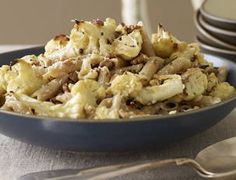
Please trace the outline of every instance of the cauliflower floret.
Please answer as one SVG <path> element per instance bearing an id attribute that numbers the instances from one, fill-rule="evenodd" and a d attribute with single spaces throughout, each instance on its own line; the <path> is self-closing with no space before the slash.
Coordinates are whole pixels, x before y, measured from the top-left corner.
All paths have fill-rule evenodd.
<path id="1" fill-rule="evenodd" d="M 111 50 L 111 42 L 113 41 L 114 37 L 114 33 L 117 25 L 116 24 L 115 20 L 110 18 L 107 18 L 105 22 L 101 21 L 102 20 L 97 20 L 93 22 L 83 21 L 78 22 L 72 30 L 70 35 L 71 41 L 73 45 L 77 51 L 83 54 L 94 53 L 98 53 L 105 56 L 110 54 Z"/>
<path id="2" fill-rule="evenodd" d="M 76 83 L 76 84 L 71 87 L 71 94 L 74 95 L 78 94 L 78 93 L 82 95 L 83 93 L 84 101 L 85 101 L 92 105 L 95 105 L 96 103 L 97 98 L 104 98 L 105 96 L 105 88 L 99 85 L 100 84 L 96 81 L 87 79 L 85 80 L 81 80 Z"/>
<path id="3" fill-rule="evenodd" d="M 92 66 L 94 64 L 99 64 L 103 59 L 103 57 L 97 54 L 92 54 L 90 55 L 89 55 L 85 58 L 82 60 L 82 66 L 78 76 L 80 80 L 81 79 L 95 79 L 99 76 L 98 75 L 97 69 L 93 69 Z"/>
<path id="4" fill-rule="evenodd" d="M 171 60 L 175 60 L 177 58 L 185 58 L 189 60 L 191 62 L 192 66 L 206 65 L 212 66 L 212 63 L 210 63 L 206 61 L 201 53 L 199 45 L 196 43 L 193 43 L 186 45 L 186 47 L 181 49 L 182 50 L 177 51 L 172 54 L 171 54 L 170 58 Z"/>
<path id="5" fill-rule="evenodd" d="M 34 113 L 38 115 L 47 116 L 58 117 L 79 118 L 85 118 L 86 116 L 85 115 L 84 108 L 86 105 L 97 106 L 96 102 L 98 98 L 103 99 L 105 96 L 105 89 L 99 85 L 96 81 L 90 80 L 82 80 L 78 82 L 71 88 L 71 93 L 72 97 L 70 100 L 63 104 L 58 104 L 56 105 L 50 102 L 40 101 L 23 94 L 19 93 L 16 93 L 12 94 L 16 99 L 18 101 L 23 105 L 32 109 L 33 109 Z"/>
<path id="6" fill-rule="evenodd" d="M 94 22 L 84 21 L 77 21 L 74 27 L 71 31 L 70 38 L 64 35 L 57 36 L 53 39 L 48 42 L 45 48 L 45 57 L 54 60 L 64 60 L 68 58 L 72 58 L 84 54 L 95 53 L 100 54 L 105 56 L 110 54 L 112 50 L 111 46 L 111 42 L 112 42 L 114 38 L 114 33 L 116 28 L 116 24 L 115 19 L 107 18 L 105 22 L 98 20 Z"/>
<path id="7" fill-rule="evenodd" d="M 120 96 L 122 95 L 118 94 L 114 96 L 112 100 L 112 105 L 111 107 L 107 107 L 103 105 L 99 105 L 96 109 L 95 115 L 95 119 L 102 119 L 115 118 L 119 118 L 119 113 L 121 102 L 122 97 Z"/>
<path id="8" fill-rule="evenodd" d="M 45 49 L 45 55 L 51 54 L 56 51 L 57 51 L 66 46 L 69 41 L 69 39 L 66 35 L 60 34 L 62 35 L 59 35 L 52 39 L 46 44 Z"/>
<path id="9" fill-rule="evenodd" d="M 11 92 L 11 91 L 19 93 L 23 93 L 29 95 L 31 94 L 42 86 L 45 82 L 45 80 L 43 80 L 42 76 L 38 76 L 34 71 L 31 65 L 24 61 L 25 60 L 18 59 L 15 65 L 13 66 L 12 67 L 12 72 L 7 74 L 7 77 L 5 77 L 8 83 L 7 86 L 7 92 Z"/>
<path id="10" fill-rule="evenodd" d="M 43 102 L 33 98 L 27 95 L 21 93 L 17 93 L 13 92 L 15 93 L 8 93 L 6 96 L 6 101 L 2 108 L 9 108 L 14 109 L 15 112 L 20 112 L 18 113 L 27 112 L 27 114 L 31 114 L 31 113 L 36 115 L 49 116 L 55 117 L 57 116 L 55 112 L 54 112 L 50 109 L 54 104 L 50 102 Z"/>
<path id="11" fill-rule="evenodd" d="M 191 60 L 192 61 L 194 66 L 205 65 L 212 66 L 214 65 L 210 62 L 209 62 L 205 59 L 204 58 L 203 53 L 202 55 L 201 50 L 198 43 L 190 43 L 187 48 L 186 51 L 192 51 L 193 54 L 189 54 L 189 56 Z"/>
<path id="12" fill-rule="evenodd" d="M 210 94 L 211 96 L 220 98 L 222 100 L 226 99 L 234 95 L 235 93 L 235 88 L 232 86 L 227 82 L 223 82 L 221 83 L 220 83 L 214 88 Z"/>
<path id="13" fill-rule="evenodd" d="M 142 89 L 142 85 L 140 77 L 132 73 L 128 72 L 122 75 L 119 75 L 114 78 L 111 83 L 111 85 L 108 89 L 108 91 L 112 92 L 114 94 L 121 94 L 125 96 L 127 96 L 135 92 L 137 92 L 141 90 Z"/>
<path id="14" fill-rule="evenodd" d="M 90 25 L 91 26 L 94 26 L 90 24 L 87 25 L 87 21 L 86 23 L 86 25 L 84 21 L 80 23 L 80 26 L 79 24 L 75 24 L 73 29 L 71 31 L 70 38 L 70 42 L 75 49 L 79 52 L 80 50 L 80 53 L 84 53 L 84 51 L 87 47 L 89 43 L 89 37 L 86 31 L 86 33 L 85 33 L 82 27 L 82 26 L 89 26 L 90 28 L 91 29 Z M 95 28 L 94 30 L 96 30 Z"/>
<path id="15" fill-rule="evenodd" d="M 32 65 L 39 64 L 40 62 L 39 63 L 38 59 L 36 55 L 27 55 L 21 58 L 21 59 Z"/>
<path id="16" fill-rule="evenodd" d="M 164 80 L 163 84 L 159 85 L 150 86 L 143 88 L 139 91 L 134 93 L 132 93 L 132 97 L 137 101 L 145 105 L 151 104 L 155 104 L 156 102 L 165 100 L 179 94 L 183 92 L 184 86 L 181 79 L 181 76 L 177 75 L 162 75 L 159 77 L 163 82 Z"/>
<path id="17" fill-rule="evenodd" d="M 123 59 L 128 60 L 129 60 L 135 57 L 140 53 L 142 46 L 143 40 L 142 42 L 142 37 L 140 31 L 141 30 L 136 29 L 131 32 L 132 33 L 126 34 L 125 34 L 121 36 L 114 40 L 113 44 L 112 45 L 114 49 L 114 54 L 117 55 L 121 56 Z"/>
<path id="18" fill-rule="evenodd" d="M 6 65 L 2 65 L 4 66 L 0 67 L 0 96 L 1 96 L 6 92 L 7 88 L 7 86 L 9 78 L 6 77 L 9 77 L 9 73 L 13 73 L 10 71 L 10 66 Z"/>
<path id="19" fill-rule="evenodd" d="M 28 112 L 33 112 L 33 114 L 42 116 L 61 117 L 75 118 L 80 117 L 84 117 L 83 108 L 84 107 L 79 104 L 80 99 L 78 95 L 75 96 L 65 104 L 61 104 L 55 105 L 51 102 L 41 101 L 33 98 L 24 94 L 18 93 L 13 93 L 9 95 L 8 94 L 6 101 L 6 102 L 3 106 L 3 108 L 9 108 L 14 109 L 14 111 L 22 113 L 21 112 L 23 107 L 25 110 L 26 106 Z"/>
<path id="20" fill-rule="evenodd" d="M 81 118 L 85 118 L 86 117 L 84 109 L 84 107 L 89 105 L 93 107 L 97 105 L 96 103 L 97 99 L 101 99 L 105 97 L 105 90 L 102 86 L 101 87 L 97 81 L 86 79 L 88 80 L 82 80 L 77 82 L 71 89 L 72 98 L 69 101 L 62 105 L 57 105 L 53 107 L 53 110 L 57 111 L 59 117 Z"/>
<path id="21" fill-rule="evenodd" d="M 144 88 L 142 84 L 141 79 L 140 77 L 132 73 L 128 72 L 128 73 L 122 75 L 118 75 L 111 83 L 111 87 L 107 90 L 111 92 L 114 94 L 120 94 L 124 96 L 125 97 L 129 96 L 133 98 L 137 101 L 143 104 L 153 104 L 157 102 L 158 101 L 162 101 L 169 98 L 174 96 L 183 92 L 183 84 L 181 78 L 181 76 L 177 75 L 164 75 L 160 76 L 160 79 L 165 82 L 164 83 L 160 85 L 149 86 Z"/>
<path id="22" fill-rule="evenodd" d="M 62 60 L 73 57 L 77 56 L 77 54 L 70 40 L 70 38 L 65 35 L 61 35 L 57 36 L 53 39 L 48 42 L 45 47 L 45 51 L 44 56 L 49 59 L 54 60 Z"/>
<path id="23" fill-rule="evenodd" d="M 115 19 L 107 18 L 103 26 L 100 26 L 100 35 L 101 35 L 99 39 L 99 47 L 100 55 L 102 55 L 106 56 L 112 53 L 112 47 L 111 42 L 114 40 L 115 36 L 115 30 L 117 26 Z"/>
<path id="24" fill-rule="evenodd" d="M 162 57 L 162 58 L 166 58 L 170 57 L 171 54 L 176 51 L 180 49 L 183 49 L 188 45 L 184 42 L 182 42 L 177 39 L 169 32 L 164 29 L 162 25 L 159 24 L 158 27 L 157 32 L 156 34 L 152 34 L 152 39 L 151 39 L 154 51 L 155 51 L 156 55 Z"/>
<path id="25" fill-rule="evenodd" d="M 190 68 L 192 69 L 188 69 L 182 76 L 185 86 L 185 92 L 184 99 L 187 100 L 191 100 L 198 96 L 203 94 L 206 90 L 208 86 L 208 81 L 207 76 L 200 70 L 202 69 L 196 68 Z"/>
<path id="26" fill-rule="evenodd" d="M 209 74 L 207 78 L 208 78 L 208 82 L 207 91 L 211 91 L 219 82 L 218 78 L 216 77 L 215 73 L 210 73 L 212 74 Z"/>

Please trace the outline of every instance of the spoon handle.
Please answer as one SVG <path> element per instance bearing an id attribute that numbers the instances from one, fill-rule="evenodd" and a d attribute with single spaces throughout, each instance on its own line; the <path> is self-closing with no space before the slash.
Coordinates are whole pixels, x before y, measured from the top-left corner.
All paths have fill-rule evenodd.
<path id="1" fill-rule="evenodd" d="M 131 173 L 143 171 L 147 170 L 151 170 L 157 168 L 172 165 L 182 166 L 183 165 L 191 165 L 196 170 L 200 173 L 206 174 L 210 173 L 205 170 L 195 161 L 191 159 L 185 158 L 178 158 L 176 159 L 171 159 L 158 161 L 140 162 L 123 164 L 93 168 L 85 170 L 80 171 L 78 174 L 63 176 L 59 177 L 49 178 L 46 180 L 71 180 L 76 178 L 77 180 L 81 179 L 94 180 L 100 180 L 112 178 L 119 176 L 125 175 Z"/>
<path id="2" fill-rule="evenodd" d="M 46 180 L 101 180 L 113 178 L 119 176 L 125 175 L 131 173 L 154 169 L 166 166 L 174 165 L 179 166 L 187 165 L 194 169 L 201 177 L 206 178 L 223 178 L 225 179 L 231 177 L 236 177 L 236 170 L 226 172 L 222 173 L 214 173 L 210 172 L 205 169 L 196 161 L 192 159 L 186 158 L 175 158 L 177 159 L 158 160 L 142 162 L 129 163 L 107 166 L 100 167 L 82 170 L 78 170 L 78 173 L 76 172 L 77 170 L 70 170 L 71 172 L 70 174 L 68 170 L 64 172 L 68 172 L 66 173 L 61 173 L 61 171 L 50 171 L 53 176 L 53 177 L 46 176 L 49 178 L 41 178 L 39 179 Z M 46 173 L 40 172 L 33 174 L 33 176 L 39 177 L 40 175 Z M 23 180 L 28 180 L 28 176 L 24 176 L 27 178 L 20 178 Z M 63 174 L 68 174 L 66 175 L 61 175 Z"/>

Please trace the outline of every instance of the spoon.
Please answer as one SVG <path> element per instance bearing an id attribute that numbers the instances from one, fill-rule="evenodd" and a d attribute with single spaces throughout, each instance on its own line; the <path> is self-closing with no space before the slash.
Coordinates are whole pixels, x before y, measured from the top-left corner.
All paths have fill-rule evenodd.
<path id="1" fill-rule="evenodd" d="M 198 153 L 195 159 L 185 158 L 181 158 L 162 160 L 155 160 L 143 162 L 139 162 L 122 164 L 106 166 L 80 170 L 76 169 L 62 170 L 49 171 L 39 172 L 28 174 L 21 177 L 17 180 L 85 180 L 102 180 L 124 175 L 131 173 L 143 171 L 150 170 L 165 166 L 174 165 L 181 166 L 185 165 L 189 166 L 195 170 L 201 177 L 211 179 L 222 179 L 226 180 L 231 179 L 236 179 L 236 137 L 233 137 L 209 146 L 204 149 Z"/>

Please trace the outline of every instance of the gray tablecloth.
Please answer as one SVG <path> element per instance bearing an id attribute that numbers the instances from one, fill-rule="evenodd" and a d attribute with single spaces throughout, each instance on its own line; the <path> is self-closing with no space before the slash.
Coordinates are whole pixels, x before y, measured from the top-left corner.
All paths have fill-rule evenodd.
<path id="1" fill-rule="evenodd" d="M 112 163 L 120 163 L 129 162 L 137 160 L 162 159 L 180 157 L 193 157 L 203 148 L 213 143 L 236 135 L 236 109 L 229 116 L 213 127 L 206 131 L 180 142 L 174 142 L 160 150 L 136 152 L 118 153 L 92 153 L 70 152 L 49 149 L 35 146 L 16 141 L 0 134 L 0 180 L 11 180 L 26 173 L 37 171 L 67 168 L 83 168 L 100 165 L 108 165 Z M 176 168 L 177 167 L 163 168 L 158 170 L 130 175 L 124 179 L 143 179 L 147 180 L 151 179 L 170 180 L 196 180 L 201 179 L 190 169 L 186 167 Z M 0 46 L 0 52 L 14 48 L 18 48 L 18 46 Z"/>

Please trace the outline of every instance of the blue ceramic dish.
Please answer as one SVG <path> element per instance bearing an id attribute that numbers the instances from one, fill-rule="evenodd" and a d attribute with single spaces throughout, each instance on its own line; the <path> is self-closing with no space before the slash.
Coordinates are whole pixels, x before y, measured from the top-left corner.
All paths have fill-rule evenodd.
<path id="1" fill-rule="evenodd" d="M 212 126 L 224 118 L 233 110 L 236 105 L 236 96 L 235 96 L 221 103 L 194 111 L 159 117 L 155 116 L 125 120 L 114 119 L 105 121 L 93 120 L 82 120 L 73 121 L 69 119 L 61 119 L 18 114 L 1 110 L 0 113 L 0 132 L 5 135 L 19 140 L 25 142 L 46 147 L 70 150 L 83 151 L 114 151 L 139 150 L 144 148 L 157 147 L 168 143 L 175 142 L 181 139 L 189 137 L 206 129 Z M 7 64 L 14 59 L 29 54 L 38 54 L 44 52 L 42 47 L 34 48 L 16 51 L 0 54 L 0 65 Z M 231 83 L 236 87 L 236 64 L 228 60 L 207 54 L 204 56 L 210 61 L 214 61 L 215 65 L 218 66 L 226 65 L 230 69 L 228 80 Z"/>

